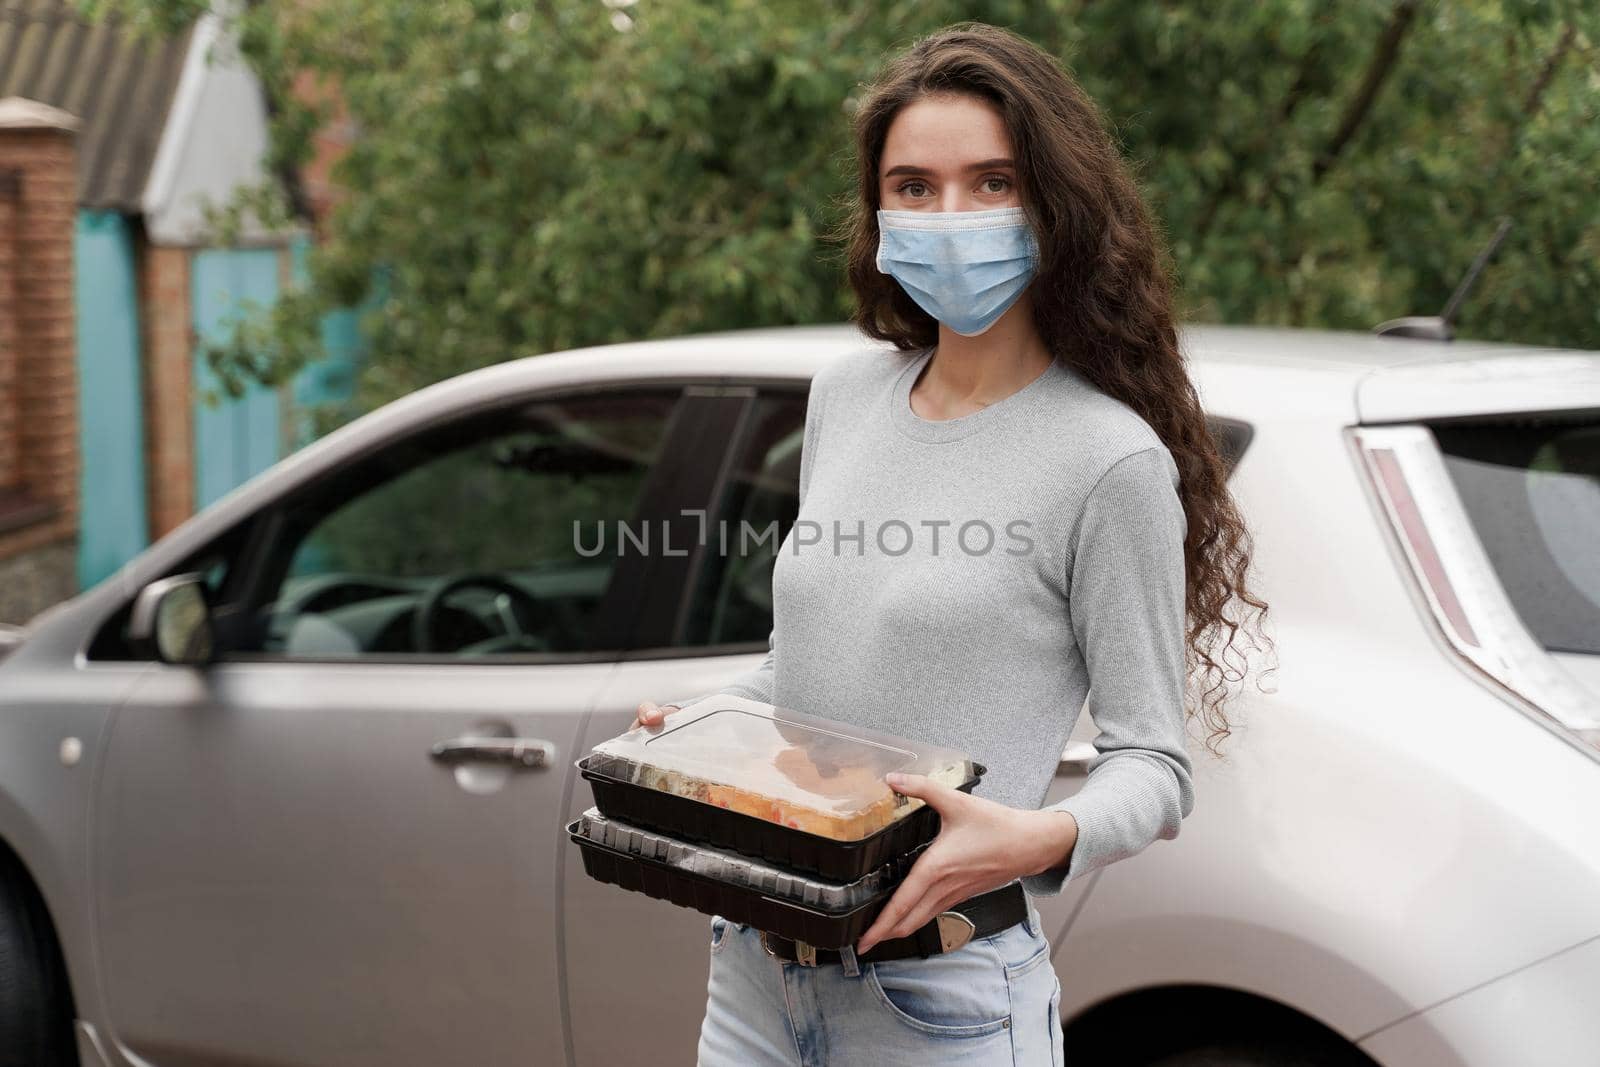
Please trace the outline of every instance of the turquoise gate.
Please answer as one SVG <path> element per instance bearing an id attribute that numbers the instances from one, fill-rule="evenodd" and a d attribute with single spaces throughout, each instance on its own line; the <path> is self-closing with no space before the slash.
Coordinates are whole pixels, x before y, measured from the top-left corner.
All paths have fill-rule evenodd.
<path id="1" fill-rule="evenodd" d="M 146 482 L 138 303 L 133 239 L 127 218 L 114 211 L 80 211 L 76 217 L 74 297 L 79 404 L 80 504 L 77 574 L 79 589 L 87 589 L 109 576 L 147 544 Z"/>

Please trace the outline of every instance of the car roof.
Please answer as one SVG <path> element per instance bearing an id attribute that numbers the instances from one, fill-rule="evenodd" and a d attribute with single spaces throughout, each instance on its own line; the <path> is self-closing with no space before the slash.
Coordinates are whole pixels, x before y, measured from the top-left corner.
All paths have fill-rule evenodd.
<path id="1" fill-rule="evenodd" d="M 1246 325 L 1188 324 L 1180 332 L 1180 343 L 1207 408 L 1215 413 L 1248 418 L 1267 409 L 1292 417 L 1315 415 L 1350 421 L 1366 418 L 1369 407 L 1377 419 L 1429 416 L 1453 404 L 1465 413 L 1512 402 L 1499 392 L 1507 380 L 1523 378 L 1533 356 L 1545 357 L 1541 366 L 1566 389 L 1600 368 L 1600 353 L 1491 341 L 1464 340 L 1441 342 L 1378 335 L 1368 332 Z M 753 328 L 597 346 L 507 361 L 440 382 L 405 399 L 421 404 L 548 387 L 564 380 L 594 382 L 693 377 L 804 381 L 829 360 L 864 348 L 893 346 L 866 337 L 850 323 Z M 1478 388 L 1472 396 L 1453 388 L 1448 402 L 1428 399 L 1434 382 L 1495 378 L 1495 388 Z"/>
<path id="2" fill-rule="evenodd" d="M 1503 384 L 1517 374 L 1505 368 L 1536 354 L 1560 354 L 1554 358 L 1580 361 L 1585 368 L 1600 367 L 1600 354 L 1488 341 L 1435 342 L 1375 335 L 1358 331 L 1313 330 L 1281 327 L 1193 324 L 1182 328 L 1180 342 L 1203 402 L 1213 414 L 1244 419 L 1320 417 L 1349 422 L 1359 421 L 1358 401 L 1371 404 L 1385 418 L 1426 415 L 1432 381 L 1440 375 L 1461 376 L 1461 368 L 1498 367 L 1495 388 L 1476 388 L 1477 405 L 1503 403 Z M 850 323 L 754 328 L 609 344 L 511 359 L 436 382 L 364 415 L 301 451 L 324 456 L 406 424 L 470 410 L 515 395 L 556 388 L 679 380 L 803 383 L 828 361 L 865 348 L 893 349 L 889 344 L 868 338 Z M 1403 371 L 1388 396 L 1373 381 Z M 1451 403 L 1466 403 L 1460 389 L 1453 391 Z M 1565 389 L 1573 375 L 1556 375 Z"/>
<path id="3" fill-rule="evenodd" d="M 1578 350 L 1479 340 L 1439 342 L 1378 335 L 1363 331 L 1307 329 L 1272 326 L 1189 324 L 1181 328 L 1180 346 L 1198 375 L 1215 366 L 1270 368 L 1349 380 L 1352 385 L 1366 376 L 1402 368 L 1436 367 L 1543 353 L 1558 353 L 1594 357 L 1600 354 Z M 848 351 L 889 344 L 872 340 L 848 323 L 754 328 L 596 346 L 508 361 L 461 377 L 494 376 L 507 386 L 520 383 L 523 372 L 554 370 L 551 360 L 584 364 L 592 375 L 630 377 L 660 358 L 671 361 L 674 376 L 690 371 L 792 378 L 807 377 L 827 361 Z"/>
<path id="4" fill-rule="evenodd" d="M 1200 363 L 1221 361 L 1299 366 L 1310 368 L 1344 368 L 1361 374 L 1404 366 L 1455 363 L 1559 350 L 1546 347 L 1484 340 L 1460 340 L 1442 342 L 1376 334 L 1367 331 L 1316 329 L 1269 326 L 1196 324 L 1184 327 L 1185 352 Z"/>

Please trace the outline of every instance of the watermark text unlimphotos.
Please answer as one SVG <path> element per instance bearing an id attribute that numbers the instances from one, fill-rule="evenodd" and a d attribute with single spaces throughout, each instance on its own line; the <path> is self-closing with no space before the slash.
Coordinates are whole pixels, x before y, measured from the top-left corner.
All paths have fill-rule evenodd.
<path id="1" fill-rule="evenodd" d="M 999 526 L 984 519 L 967 520 L 890 518 L 874 522 L 832 520 L 828 525 L 798 518 L 785 541 L 793 555 L 803 551 L 862 556 L 872 549 L 889 556 L 903 556 L 916 550 L 931 555 L 960 553 L 977 557 L 1000 551 L 1011 556 L 1029 556 L 1035 547 L 1030 520 L 1016 519 Z M 697 519 L 697 534 L 687 538 L 680 532 L 675 539 L 669 521 L 635 524 L 622 520 L 573 523 L 574 550 L 582 557 L 592 558 L 603 554 L 685 556 L 696 548 L 713 546 L 721 555 L 746 555 L 755 549 L 776 553 L 780 544 L 778 520 L 758 525 L 742 519 L 735 523 L 720 519 L 712 530 L 703 509 L 688 509 L 679 514 Z"/>

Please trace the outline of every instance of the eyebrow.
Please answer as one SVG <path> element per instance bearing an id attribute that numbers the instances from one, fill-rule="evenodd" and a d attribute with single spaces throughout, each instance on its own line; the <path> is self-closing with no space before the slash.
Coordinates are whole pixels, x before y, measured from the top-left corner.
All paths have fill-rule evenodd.
<path id="1" fill-rule="evenodd" d="M 1014 162 L 1011 158 L 1003 157 L 997 157 L 972 163 L 965 168 L 969 172 L 978 170 L 1004 168 L 1014 168 Z M 923 176 L 930 176 L 935 173 L 930 169 L 907 164 L 902 164 L 889 169 L 883 174 L 883 178 L 888 178 L 900 174 Z"/>

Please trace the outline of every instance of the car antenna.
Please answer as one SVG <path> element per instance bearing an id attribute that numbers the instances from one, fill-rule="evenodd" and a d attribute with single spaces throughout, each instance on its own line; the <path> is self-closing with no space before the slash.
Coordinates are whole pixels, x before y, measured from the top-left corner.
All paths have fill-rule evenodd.
<path id="1" fill-rule="evenodd" d="M 1494 233 L 1475 259 L 1438 316 L 1409 316 L 1388 320 L 1372 328 L 1376 335 L 1440 341 L 1453 341 L 1453 323 L 1461 305 L 1483 268 L 1500 244 L 1511 225 L 1511 219 L 1502 216 Z"/>

